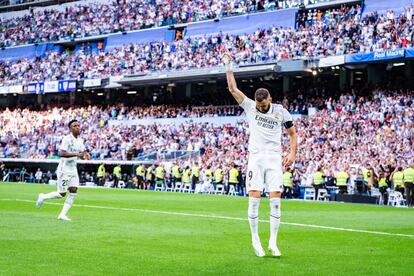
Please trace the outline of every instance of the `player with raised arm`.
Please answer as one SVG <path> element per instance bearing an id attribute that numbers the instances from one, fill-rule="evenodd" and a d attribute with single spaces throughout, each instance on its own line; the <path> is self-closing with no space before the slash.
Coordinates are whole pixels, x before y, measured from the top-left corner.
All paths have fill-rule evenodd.
<path id="1" fill-rule="evenodd" d="M 56 171 L 57 175 L 57 191 L 46 194 L 40 193 L 35 207 L 40 208 L 44 201 L 50 199 L 63 198 L 69 189 L 69 194 L 66 199 L 63 207 L 58 219 L 61 220 L 70 221 L 71 219 L 67 217 L 67 212 L 71 207 L 77 194 L 77 189 L 79 185 L 79 178 L 77 168 L 77 162 L 78 158 L 90 160 L 90 156 L 88 152 L 86 152 L 83 140 L 79 137 L 80 133 L 80 123 L 76 120 L 71 120 L 68 125 L 70 129 L 71 133 L 63 138 L 60 148 L 60 161 Z"/>
<path id="2" fill-rule="evenodd" d="M 223 56 L 223 61 L 226 67 L 226 74 L 229 91 L 246 113 L 249 126 L 250 137 L 249 138 L 249 152 L 248 165 L 246 177 L 246 186 L 249 196 L 248 218 L 252 236 L 252 244 L 256 255 L 260 257 L 265 256 L 258 233 L 258 223 L 260 199 L 263 189 L 269 192 L 270 202 L 270 238 L 268 247 L 273 256 L 282 256 L 277 246 L 277 236 L 280 223 L 280 216 L 281 194 L 283 190 L 283 171 L 282 167 L 288 167 L 292 165 L 296 157 L 297 145 L 297 135 L 291 116 L 288 111 L 279 104 L 272 104 L 272 99 L 268 90 L 263 88 L 257 89 L 255 93 L 255 101 L 248 98 L 237 87 L 232 68 L 232 56 L 226 52 Z M 286 129 L 290 137 L 290 152 L 282 161 L 281 150 L 281 144 L 282 126 Z"/>

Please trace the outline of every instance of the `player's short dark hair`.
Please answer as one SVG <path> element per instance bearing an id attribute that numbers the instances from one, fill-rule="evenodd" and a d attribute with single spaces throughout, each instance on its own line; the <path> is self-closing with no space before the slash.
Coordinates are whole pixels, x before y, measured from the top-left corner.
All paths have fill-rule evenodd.
<path id="1" fill-rule="evenodd" d="M 264 101 L 262 100 L 267 99 L 270 95 L 269 91 L 266 89 L 264 88 L 260 88 L 256 90 L 255 95 L 255 100 L 257 100 L 259 102 Z"/>
<path id="2" fill-rule="evenodd" d="M 70 128 L 73 123 L 78 122 L 78 120 L 74 119 L 72 120 L 68 123 L 68 127 Z"/>

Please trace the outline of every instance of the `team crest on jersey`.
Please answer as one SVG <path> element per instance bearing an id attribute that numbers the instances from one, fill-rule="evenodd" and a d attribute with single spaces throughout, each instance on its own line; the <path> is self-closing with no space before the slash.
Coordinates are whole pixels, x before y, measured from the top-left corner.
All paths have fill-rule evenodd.
<path id="1" fill-rule="evenodd" d="M 274 113 L 274 118 L 279 121 L 281 121 L 282 117 L 282 114 L 278 111 Z"/>

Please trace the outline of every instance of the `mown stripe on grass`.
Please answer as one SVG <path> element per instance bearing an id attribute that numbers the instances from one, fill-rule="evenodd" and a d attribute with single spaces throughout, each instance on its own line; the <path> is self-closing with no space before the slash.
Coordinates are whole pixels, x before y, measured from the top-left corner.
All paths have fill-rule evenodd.
<path id="1" fill-rule="evenodd" d="M 92 205 L 78 204 L 74 204 L 74 206 L 87 208 L 102 209 L 110 210 L 131 211 L 160 214 L 182 216 L 194 217 L 219 219 L 232 220 L 243 221 L 247 221 L 247 218 L 243 218 L 233 217 L 211 214 L 202 214 L 192 213 L 176 212 L 156 210 L 135 208 L 114 207 L 106 206 Z M 414 238 L 414 234 L 406 234 L 385 232 L 365 230 L 347 228 L 326 226 L 319 225 L 307 224 L 288 222 L 281 222 L 281 224 L 296 226 L 300 227 L 315 228 L 329 230 L 339 231 L 354 232 L 370 234 L 378 235 L 382 235 L 404 237 Z M 21 202 L 34 203 L 37 202 L 33 200 L 17 199 L 0 199 L 0 201 L 12 201 Z M 63 203 L 51 202 L 44 202 L 44 204 L 55 205 L 63 205 Z M 269 223 L 269 220 L 259 220 L 260 222 Z"/>

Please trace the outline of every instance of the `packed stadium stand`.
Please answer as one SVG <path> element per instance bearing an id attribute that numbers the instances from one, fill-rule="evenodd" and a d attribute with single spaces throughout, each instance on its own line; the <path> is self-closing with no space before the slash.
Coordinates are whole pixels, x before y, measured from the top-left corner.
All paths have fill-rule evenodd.
<path id="1" fill-rule="evenodd" d="M 7 166 L 2 168 L 2 177 L 11 181 L 46 182 L 54 178 L 61 138 L 67 131 L 67 122 L 76 117 L 82 122 L 82 136 L 93 160 L 82 163 L 82 183 L 121 187 L 158 189 L 154 166 L 164 165 L 166 170 L 160 190 L 175 188 L 173 165 L 181 167 L 180 177 L 197 175 L 198 182 L 193 184 L 192 191 L 211 191 L 197 184 L 222 182 L 228 188 L 228 173 L 233 167 L 240 171 L 235 193 L 244 195 L 248 132 L 245 114 L 228 93 L 221 56 L 226 51 L 233 55 L 236 65 L 235 72 L 240 89 L 250 96 L 259 86 L 268 88 L 274 100 L 281 103 L 294 116 L 299 138 L 298 158 L 290 172 L 293 192 L 285 197 L 303 197 L 305 188 L 315 186 L 315 173 L 323 172 L 323 184 L 333 194 L 337 193 L 337 174 L 345 171 L 349 176 L 348 185 L 341 193 L 377 194 L 380 202 L 387 203 L 388 195 L 395 191 L 403 191 L 401 184 L 393 179 L 395 171 L 413 166 L 414 91 L 412 79 L 414 68 L 414 4 L 409 1 L 226 1 L 77 1 L 64 4 L 0 13 L 0 108 L 0 158 Z M 146 171 L 143 178 L 149 185 L 139 183 L 137 167 L 144 163 Z M 123 168 L 121 177 L 116 177 L 111 169 L 117 164 Z M 98 177 L 97 168 L 102 163 L 108 168 L 103 176 Z"/>
<path id="2" fill-rule="evenodd" d="M 173 41 L 154 41 L 143 43 L 132 43 L 122 45 L 106 50 L 103 42 L 93 43 L 89 42 L 76 45 L 74 50 L 60 46 L 52 46 L 53 50 L 34 57 L 15 60 L 11 59 L 1 62 L 2 80 L 3 84 L 8 85 L 38 81 L 89 78 L 99 78 L 140 73 L 149 73 L 155 71 L 171 71 L 211 67 L 222 65 L 219 56 L 223 49 L 229 49 L 234 54 L 236 63 L 242 65 L 302 58 L 318 58 L 328 56 L 335 56 L 347 54 L 375 52 L 381 50 L 395 50 L 413 46 L 413 32 L 414 28 L 412 17 L 414 6 L 408 6 L 406 12 L 396 17 L 392 12 L 381 15 L 370 13 L 361 18 L 361 7 L 357 5 L 349 7 L 343 6 L 337 9 L 329 9 L 324 12 L 314 13 L 310 11 L 304 18 L 300 18 L 301 23 L 299 28 L 280 28 L 275 26 L 264 29 L 258 29 L 253 33 L 241 35 L 234 35 L 226 33 L 190 37 Z"/>
<path id="3" fill-rule="evenodd" d="M 298 7 L 301 1 L 227 1 L 223 0 L 207 2 L 203 1 L 168 1 L 164 0 L 150 1 L 125 1 L 121 0 L 113 1 L 94 1 L 79 1 L 74 3 L 29 10 L 7 14 L 2 20 L 0 27 L 4 32 L 1 40 L 3 45 L 10 46 L 33 43 L 38 43 L 107 34 L 179 24 L 188 23 L 257 12 L 271 11 L 286 8 Z M 306 1 L 306 3 L 314 3 L 326 1 Z"/>

